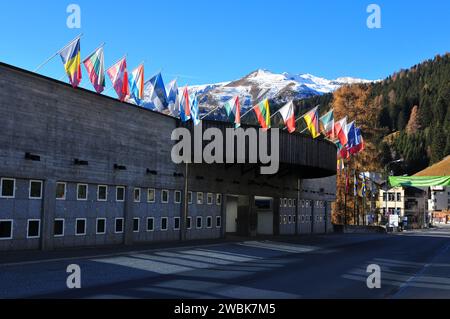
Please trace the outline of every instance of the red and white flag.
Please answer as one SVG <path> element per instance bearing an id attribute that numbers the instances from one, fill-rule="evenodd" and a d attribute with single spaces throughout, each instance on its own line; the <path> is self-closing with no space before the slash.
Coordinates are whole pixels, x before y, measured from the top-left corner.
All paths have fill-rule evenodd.
<path id="1" fill-rule="evenodd" d="M 279 110 L 279 112 L 283 118 L 285 124 L 289 132 L 290 133 L 291 133 L 295 132 L 296 128 L 296 124 L 295 123 L 296 121 L 295 116 L 294 105 L 292 101 L 291 101 Z"/>
<path id="2" fill-rule="evenodd" d="M 130 95 L 129 86 L 127 66 L 126 61 L 125 57 L 119 61 L 107 70 L 107 73 L 110 78 L 114 88 L 118 96 L 119 100 L 123 102 Z"/>

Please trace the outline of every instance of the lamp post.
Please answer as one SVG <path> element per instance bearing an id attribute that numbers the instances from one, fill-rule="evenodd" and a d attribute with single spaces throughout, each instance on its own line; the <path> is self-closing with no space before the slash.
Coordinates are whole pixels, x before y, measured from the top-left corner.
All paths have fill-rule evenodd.
<path id="1" fill-rule="evenodd" d="M 388 190 L 389 176 L 393 176 L 393 172 L 389 172 L 388 170 L 390 166 L 392 164 L 404 162 L 404 159 L 399 159 L 390 162 L 385 165 L 384 170 L 386 180 L 385 185 L 385 214 L 389 213 L 388 212 L 388 199 L 389 201 L 388 194 Z M 388 219 L 388 223 L 389 225 L 389 221 Z"/>

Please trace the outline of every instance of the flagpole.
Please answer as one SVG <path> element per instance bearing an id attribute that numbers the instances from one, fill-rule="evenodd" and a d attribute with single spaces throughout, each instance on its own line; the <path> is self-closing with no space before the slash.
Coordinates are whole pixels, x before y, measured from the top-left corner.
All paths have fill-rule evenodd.
<path id="1" fill-rule="evenodd" d="M 45 61 L 38 66 L 33 72 L 36 73 L 43 67 L 47 64 L 54 58 L 62 51 L 70 45 L 75 41 L 83 36 L 83 33 L 80 34 L 80 35 L 75 38 L 66 45 L 59 50 L 53 55 L 50 57 Z"/>
<path id="2" fill-rule="evenodd" d="M 89 57 L 94 54 L 97 50 L 105 46 L 106 43 L 104 41 L 103 43 L 91 52 L 87 57 Z M 87 58 L 84 59 L 83 64 L 85 60 L 86 61 Z"/>
<path id="3" fill-rule="evenodd" d="M 210 115 L 220 108 L 220 106 L 219 106 L 215 108 L 208 113 L 206 115 L 201 118 L 201 120 L 203 120 Z"/>
<path id="4" fill-rule="evenodd" d="M 242 118 L 249 114 L 250 112 L 254 110 L 254 107 L 251 107 L 245 114 L 241 116 L 241 121 L 242 119 Z"/>

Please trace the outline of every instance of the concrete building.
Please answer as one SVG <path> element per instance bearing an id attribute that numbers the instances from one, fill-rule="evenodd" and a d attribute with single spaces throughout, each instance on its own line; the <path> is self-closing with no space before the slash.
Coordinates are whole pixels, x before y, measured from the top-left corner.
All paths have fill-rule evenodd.
<path id="1" fill-rule="evenodd" d="M 0 188 L 0 251 L 35 249 L 51 250 L 61 248 L 148 243 L 152 242 L 220 238 L 230 234 L 246 236 L 323 233 L 331 231 L 331 204 L 336 198 L 336 149 L 333 143 L 322 140 L 313 140 L 308 135 L 280 133 L 280 169 L 276 175 L 259 175 L 260 164 L 175 164 L 171 159 L 173 129 L 185 125 L 177 119 L 82 89 L 73 89 L 70 85 L 4 64 L 0 64 Z M 222 131 L 233 126 L 231 123 L 204 121 L 203 130 L 213 127 Z M 193 125 L 186 125 L 190 131 L 194 131 Z"/>
<path id="2" fill-rule="evenodd" d="M 438 224 L 443 224 L 450 223 L 450 187 L 431 187 L 429 191 L 430 195 L 428 201 L 428 210 L 429 214 L 432 219 L 433 223 Z"/>

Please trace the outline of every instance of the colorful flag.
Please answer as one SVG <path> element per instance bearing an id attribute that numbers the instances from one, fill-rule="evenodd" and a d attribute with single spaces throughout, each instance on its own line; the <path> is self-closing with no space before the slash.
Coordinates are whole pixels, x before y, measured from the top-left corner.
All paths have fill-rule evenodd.
<path id="1" fill-rule="evenodd" d="M 338 158 L 337 163 L 337 169 L 340 174 L 343 170 L 344 172 L 345 166 L 344 159 Z"/>
<path id="2" fill-rule="evenodd" d="M 168 104 L 167 99 L 166 90 L 163 79 L 161 73 L 158 73 L 145 84 L 145 90 L 144 107 L 161 112 L 168 108 Z"/>
<path id="3" fill-rule="evenodd" d="M 334 140 L 335 138 L 335 133 L 334 126 L 335 128 L 334 117 L 334 111 L 332 110 L 320 118 L 320 122 L 322 127 L 322 131 L 326 137 L 327 136 L 329 139 Z"/>
<path id="4" fill-rule="evenodd" d="M 366 195 L 367 190 L 366 186 L 366 182 L 365 175 L 362 180 L 362 184 L 361 188 L 360 197 L 365 197 Z"/>
<path id="5" fill-rule="evenodd" d="M 344 159 L 348 159 L 350 158 L 350 154 L 346 146 L 341 146 L 343 145 L 339 142 L 341 141 L 336 141 L 336 145 L 338 150 L 338 157 Z"/>
<path id="6" fill-rule="evenodd" d="M 97 93 L 102 93 L 106 85 L 105 75 L 104 52 L 103 46 L 99 48 L 87 58 L 83 62 L 84 65 L 89 75 L 89 78 Z"/>
<path id="7" fill-rule="evenodd" d="M 241 111 L 240 101 L 238 96 L 234 97 L 225 104 L 225 110 L 228 117 L 230 121 L 235 123 L 235 127 L 238 128 L 241 126 L 241 119 L 240 121 L 241 113 L 240 115 Z"/>
<path id="8" fill-rule="evenodd" d="M 200 114 L 198 100 L 197 96 L 197 92 L 195 92 L 191 98 L 192 103 L 191 108 L 191 117 L 194 124 L 196 126 L 200 124 Z"/>
<path id="9" fill-rule="evenodd" d="M 167 96 L 168 108 L 174 117 L 178 117 L 180 113 L 180 100 L 178 87 L 176 79 L 169 83 L 167 93 L 166 91 Z"/>
<path id="10" fill-rule="evenodd" d="M 357 154 L 365 150 L 365 143 L 363 138 L 362 135 L 360 128 L 356 127 L 358 128 L 355 128 L 355 137 L 356 141 L 354 146 L 350 149 L 350 153 L 353 154 Z"/>
<path id="11" fill-rule="evenodd" d="M 318 107 L 315 107 L 314 109 L 307 113 L 304 117 L 307 127 L 311 134 L 313 138 L 316 138 L 320 136 L 319 126 L 319 122 Z"/>
<path id="12" fill-rule="evenodd" d="M 281 108 L 279 112 L 283 118 L 285 125 L 290 133 L 291 133 L 295 132 L 296 128 L 296 123 L 294 107 L 294 103 L 291 101 Z"/>
<path id="13" fill-rule="evenodd" d="M 142 102 L 144 97 L 144 66 L 145 65 L 141 64 L 136 69 L 131 72 L 129 79 L 130 91 L 130 95 L 137 105 L 141 105 Z"/>
<path id="14" fill-rule="evenodd" d="M 343 146 L 347 145 L 347 131 L 346 133 L 347 125 L 347 117 L 344 118 L 336 123 L 335 124 L 335 136 L 338 140 L 339 139 L 341 145 Z"/>
<path id="15" fill-rule="evenodd" d="M 253 109 L 255 113 L 259 123 L 264 130 L 268 130 L 271 126 L 270 111 L 269 103 L 268 99 L 266 99 L 253 107 Z"/>
<path id="16" fill-rule="evenodd" d="M 183 92 L 183 94 L 180 101 L 180 107 L 179 109 L 180 113 L 180 117 L 183 122 L 186 122 L 191 119 L 191 113 L 190 100 L 189 96 L 188 87 L 186 86 Z"/>
<path id="17" fill-rule="evenodd" d="M 129 96 L 128 75 L 126 60 L 125 56 L 119 61 L 107 70 L 107 73 L 109 77 L 118 96 L 119 100 L 123 102 Z"/>
<path id="18" fill-rule="evenodd" d="M 347 141 L 347 149 L 349 150 L 350 154 L 354 154 L 354 152 L 352 152 L 352 148 L 356 146 L 357 141 L 356 140 L 356 132 L 355 127 L 356 129 L 355 123 L 354 121 L 346 125 Z"/>
<path id="19" fill-rule="evenodd" d="M 65 68 L 65 70 L 69 78 L 71 84 L 75 89 L 80 83 L 82 78 L 81 67 L 80 39 L 81 38 L 77 38 L 67 46 L 60 51 L 59 54 L 61 58 Z"/>

